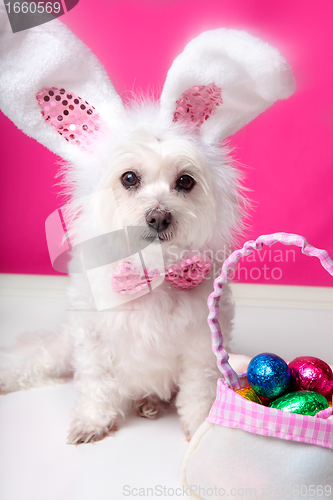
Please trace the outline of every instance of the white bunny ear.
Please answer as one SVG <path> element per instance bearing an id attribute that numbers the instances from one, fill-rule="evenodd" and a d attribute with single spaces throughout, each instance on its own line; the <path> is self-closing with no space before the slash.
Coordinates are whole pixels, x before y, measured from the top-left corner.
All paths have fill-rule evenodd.
<path id="1" fill-rule="evenodd" d="M 279 99 L 287 98 L 295 91 L 295 82 L 289 65 L 276 49 L 243 31 L 218 29 L 203 33 L 189 43 L 173 63 L 168 73 L 161 97 L 161 112 L 164 119 L 197 128 L 205 141 L 220 141 L 237 131 Z"/>
<path id="2" fill-rule="evenodd" d="M 19 33 L 12 33 L 3 3 L 0 7 L 0 108 L 18 127 L 57 154 L 69 161 L 74 162 L 82 154 L 80 147 L 89 145 L 90 139 L 103 132 L 102 127 L 112 129 L 119 114 L 123 112 L 123 104 L 111 83 L 103 67 L 87 47 L 68 29 L 60 21 L 56 20 Z"/>

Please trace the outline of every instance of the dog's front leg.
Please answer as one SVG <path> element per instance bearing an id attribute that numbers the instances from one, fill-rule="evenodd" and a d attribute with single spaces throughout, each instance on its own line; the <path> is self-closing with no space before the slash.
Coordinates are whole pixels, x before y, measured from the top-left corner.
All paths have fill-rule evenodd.
<path id="1" fill-rule="evenodd" d="M 94 366 L 93 373 L 86 373 L 77 371 L 75 375 L 75 384 L 78 395 L 72 414 L 73 418 L 68 436 L 67 444 L 77 444 L 97 441 L 116 430 L 115 421 L 120 412 L 120 396 L 116 382 L 110 374 Z"/>
<path id="2" fill-rule="evenodd" d="M 216 366 L 216 359 L 211 351 L 204 356 L 186 353 L 182 358 L 182 363 L 181 372 L 179 380 L 179 392 L 176 400 L 176 404 L 186 438 L 189 440 L 195 431 L 206 418 L 215 399 L 217 380 L 220 374 Z M 200 354 L 204 354 L 202 350 Z"/>

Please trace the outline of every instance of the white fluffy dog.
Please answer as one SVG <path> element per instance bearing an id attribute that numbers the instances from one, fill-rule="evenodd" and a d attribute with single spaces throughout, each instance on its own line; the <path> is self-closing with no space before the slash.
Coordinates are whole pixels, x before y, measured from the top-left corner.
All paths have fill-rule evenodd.
<path id="1" fill-rule="evenodd" d="M 0 87 L 7 97 L 0 102 L 3 110 L 18 126 L 70 162 L 65 172 L 65 184 L 75 202 L 69 234 L 72 239 L 71 283 L 68 290 L 70 305 L 67 324 L 59 335 L 45 334 L 20 342 L 29 346 L 31 354 L 21 368 L 1 371 L 0 384 L 2 393 L 34 387 L 52 380 L 66 380 L 73 372 L 77 397 L 68 439 L 68 443 L 86 443 L 100 439 L 113 430 L 132 401 L 141 416 L 154 417 L 160 405 L 176 395 L 176 404 L 186 436 L 190 437 L 207 416 L 215 396 L 216 381 L 219 377 L 207 323 L 207 298 L 212 289 L 214 274 L 220 267 L 240 229 L 242 198 L 239 193 L 238 174 L 220 141 L 247 123 L 278 99 L 288 97 L 293 91 L 293 79 L 288 65 L 275 49 L 243 32 L 222 29 L 204 33 L 189 43 L 170 69 L 159 103 L 146 100 L 124 107 L 101 66 L 87 48 L 58 21 L 17 34 L 14 40 L 6 25 L 3 31 L 3 52 L 0 65 Z M 132 294 L 115 292 L 110 286 L 118 265 L 111 262 L 84 266 L 81 243 L 118 229 L 118 217 L 123 227 L 143 227 L 137 245 L 145 239 L 149 248 L 161 250 L 165 270 L 194 253 L 201 257 L 209 254 L 213 269 L 208 279 L 185 290 L 160 275 L 156 282 L 146 274 L 148 289 Z M 220 323 L 227 343 L 234 309 L 227 292 L 221 305 Z M 79 107 L 88 107 L 97 120 L 85 125 L 83 116 L 73 114 Z M 145 274 L 156 265 L 155 258 L 147 254 L 143 267 Z M 28 49 L 35 41 L 39 57 L 29 62 Z M 78 104 L 71 113 L 70 103 L 75 98 Z M 100 252 L 95 243 L 92 259 Z M 14 79 L 15 93 L 7 84 Z M 51 116 L 51 102 L 58 112 Z M 84 270 L 80 273 L 74 273 L 82 263 Z M 14 69 L 22 64 L 20 75 Z M 125 264 L 131 266 L 131 255 Z"/>

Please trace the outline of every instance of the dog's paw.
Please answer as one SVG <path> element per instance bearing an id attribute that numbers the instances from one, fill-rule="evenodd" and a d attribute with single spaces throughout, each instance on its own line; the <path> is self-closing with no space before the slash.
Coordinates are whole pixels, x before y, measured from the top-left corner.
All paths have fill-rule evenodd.
<path id="1" fill-rule="evenodd" d="M 192 435 L 191 434 L 189 430 L 185 430 L 183 427 L 182 431 L 186 441 L 189 443 L 191 440 Z"/>
<path id="2" fill-rule="evenodd" d="M 117 427 L 114 423 L 106 426 L 93 426 L 95 425 L 85 423 L 77 419 L 72 421 L 67 439 L 67 444 L 71 444 L 76 445 L 81 444 L 92 443 L 101 440 L 105 437 L 117 431 Z"/>
<path id="3" fill-rule="evenodd" d="M 141 417 L 150 419 L 152 420 L 156 418 L 159 411 L 162 407 L 162 402 L 158 399 L 154 397 L 147 397 L 135 402 L 135 406 L 136 414 Z"/>
<path id="4" fill-rule="evenodd" d="M 19 389 L 16 378 L 17 380 L 16 372 L 18 371 L 8 368 L 0 368 L 0 395 L 5 395 L 12 392 L 16 391 Z"/>
<path id="5" fill-rule="evenodd" d="M 194 433 L 205 420 L 208 417 L 213 401 L 210 399 L 202 397 L 201 399 L 195 400 L 190 401 L 190 403 L 182 401 L 183 402 L 177 401 L 177 410 L 180 417 L 183 432 L 187 441 L 190 441 Z"/>
<path id="6" fill-rule="evenodd" d="M 5 387 L 3 376 L 3 372 L 4 371 L 0 370 L 0 395 L 4 395 L 7 394 L 7 390 L 6 392 Z"/>

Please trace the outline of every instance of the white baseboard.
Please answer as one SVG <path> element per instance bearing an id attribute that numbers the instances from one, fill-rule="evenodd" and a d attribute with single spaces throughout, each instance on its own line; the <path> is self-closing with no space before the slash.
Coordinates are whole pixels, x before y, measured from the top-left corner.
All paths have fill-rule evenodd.
<path id="1" fill-rule="evenodd" d="M 19 274 L 0 274 L 0 295 L 11 296 L 43 297 L 52 297 L 61 298 L 65 297 L 67 287 L 69 283 L 69 277 L 65 276 L 39 275 Z"/>
<path id="2" fill-rule="evenodd" d="M 232 285 L 233 294 L 236 305 L 248 307 L 287 308 L 293 308 L 328 310 L 333 310 L 333 287 L 316 287 L 273 285 L 249 284 L 234 283 Z M 0 274 L 0 295 L 5 296 L 50 297 L 64 298 L 66 292 L 66 288 L 70 279 L 66 276 L 36 275 L 10 274 Z"/>
<path id="3" fill-rule="evenodd" d="M 297 286 L 275 285 L 249 284 L 236 283 L 231 285 L 233 291 L 234 299 L 237 305 L 251 307 L 267 307 L 295 309 L 300 309 L 333 310 L 333 287 L 327 287 Z"/>

